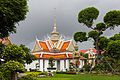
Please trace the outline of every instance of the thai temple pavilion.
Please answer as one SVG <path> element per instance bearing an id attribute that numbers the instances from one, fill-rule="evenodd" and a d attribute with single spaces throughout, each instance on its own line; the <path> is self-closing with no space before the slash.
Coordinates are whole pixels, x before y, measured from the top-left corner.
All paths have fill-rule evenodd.
<path id="1" fill-rule="evenodd" d="M 56 71 L 65 71 L 66 69 L 69 70 L 69 63 L 72 62 L 73 62 L 73 55 L 75 50 L 74 47 L 72 38 L 71 40 L 65 40 L 59 37 L 59 33 L 56 28 L 56 13 L 55 11 L 54 20 L 54 25 L 53 30 L 50 37 L 48 37 L 48 39 L 43 41 L 41 40 L 36 39 L 34 47 L 32 51 L 32 54 L 36 56 L 38 61 L 36 63 L 38 62 L 39 64 L 39 70 L 42 71 L 49 71 L 46 69 L 50 67 L 49 64 L 49 58 L 52 57 L 54 58 L 54 64 L 56 65 L 52 66 L 56 68 L 55 72 Z M 81 68 L 84 64 L 84 63 L 84 59 L 86 58 L 82 57 L 80 59 L 81 62 L 79 63 L 83 63 L 83 64 L 80 65 Z M 35 64 L 30 64 L 33 66 L 35 66 Z M 31 67 L 26 67 L 29 68 Z"/>

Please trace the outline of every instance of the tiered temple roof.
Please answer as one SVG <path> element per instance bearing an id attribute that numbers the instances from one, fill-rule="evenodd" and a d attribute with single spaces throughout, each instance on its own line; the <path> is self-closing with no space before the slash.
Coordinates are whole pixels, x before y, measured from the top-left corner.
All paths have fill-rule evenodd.
<path id="1" fill-rule="evenodd" d="M 66 51 L 71 51 L 69 52 L 73 51 L 74 47 L 71 48 L 73 49 L 69 49 L 72 45 L 73 47 L 73 41 L 71 40 L 66 41 L 62 40 L 58 40 L 57 42 L 52 42 L 54 41 L 48 40 L 44 41 L 36 40 L 35 46 L 33 50 L 33 53 L 38 52 L 42 52 L 40 51 L 47 52 L 51 52 L 58 53 Z"/>

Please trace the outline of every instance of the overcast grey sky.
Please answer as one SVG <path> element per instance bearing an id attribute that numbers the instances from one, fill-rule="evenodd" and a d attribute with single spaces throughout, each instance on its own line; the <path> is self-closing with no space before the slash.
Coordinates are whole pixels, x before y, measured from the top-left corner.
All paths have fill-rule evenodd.
<path id="1" fill-rule="evenodd" d="M 120 8 L 120 0 L 29 0 L 28 2 L 29 12 L 28 12 L 25 20 L 19 23 L 19 26 L 17 26 L 17 33 L 15 34 L 11 34 L 10 37 L 11 42 L 17 44 L 17 45 L 24 44 L 30 47 L 31 49 L 34 45 L 34 44 L 36 37 L 37 36 L 40 40 L 44 38 L 44 36 L 50 35 L 50 34 L 52 31 L 54 23 L 54 8 L 56 8 L 57 24 L 57 29 L 59 32 L 59 33 L 64 35 L 67 37 L 72 38 L 74 33 L 74 32 L 79 31 L 91 31 L 87 27 L 79 23 L 78 23 L 77 19 L 78 17 L 78 13 L 83 9 L 92 6 L 98 8 L 100 12 L 100 14 L 98 18 L 95 22 L 95 24 L 103 21 L 103 16 L 104 18 L 105 13 L 111 10 L 119 10 Z M 107 31 L 103 34 L 108 37 L 111 36 L 112 36 L 117 33 L 120 32 L 120 27 L 117 27 L 113 30 L 105 30 Z M 91 42 L 88 41 L 80 44 L 79 43 L 80 49 L 87 49 L 91 46 L 93 47 Z"/>

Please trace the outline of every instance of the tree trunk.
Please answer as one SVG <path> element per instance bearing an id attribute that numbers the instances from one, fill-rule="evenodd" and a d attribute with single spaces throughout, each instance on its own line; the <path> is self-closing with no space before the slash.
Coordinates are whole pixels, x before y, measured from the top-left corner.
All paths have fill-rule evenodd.
<path id="1" fill-rule="evenodd" d="M 101 57 L 101 51 L 99 49 L 98 42 L 98 38 L 99 38 L 98 36 L 95 40 L 95 47 L 97 51 L 97 65 L 98 65 L 101 63 L 101 59 L 100 61 Z"/>
<path id="2" fill-rule="evenodd" d="M 13 72 L 11 72 L 11 80 L 17 80 L 17 72 L 15 71 Z"/>

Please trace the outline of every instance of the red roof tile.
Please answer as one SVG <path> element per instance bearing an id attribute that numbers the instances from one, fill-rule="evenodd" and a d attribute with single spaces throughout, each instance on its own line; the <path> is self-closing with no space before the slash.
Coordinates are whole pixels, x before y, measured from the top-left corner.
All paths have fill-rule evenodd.
<path id="1" fill-rule="evenodd" d="M 86 52 L 91 50 L 91 49 L 85 49 L 87 50 L 82 50 L 78 53 L 82 53 L 80 52 L 85 53 L 86 53 Z M 97 50 L 96 49 L 92 49 L 92 51 L 93 53 L 97 54 Z M 100 52 L 103 53 L 104 53 L 104 51 Z"/>

